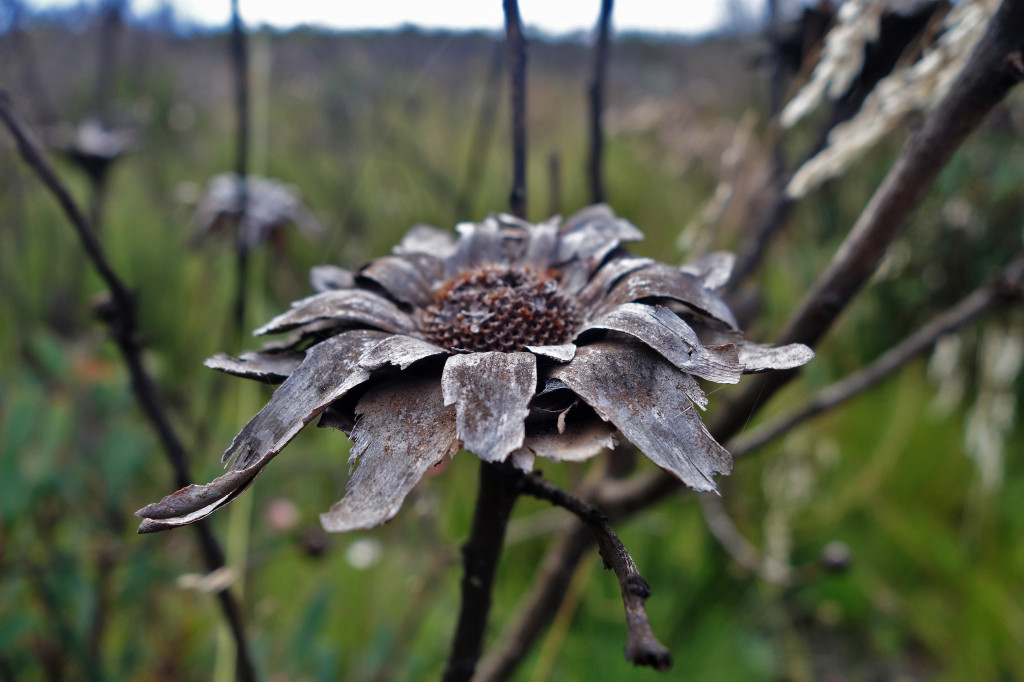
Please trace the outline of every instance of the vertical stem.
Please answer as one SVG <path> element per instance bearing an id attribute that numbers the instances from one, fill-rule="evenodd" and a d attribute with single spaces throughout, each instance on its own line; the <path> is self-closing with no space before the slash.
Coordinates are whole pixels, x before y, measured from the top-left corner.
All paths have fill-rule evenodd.
<path id="1" fill-rule="evenodd" d="M 507 524 L 519 491 L 520 474 L 510 465 L 481 461 L 478 494 L 470 537 L 462 548 L 465 571 L 461 585 L 462 598 L 458 622 L 449 659 L 442 679 L 446 682 L 467 681 L 471 679 L 481 654 L 484 634 L 490 609 L 493 580 L 503 544 Z"/>
<path id="2" fill-rule="evenodd" d="M 525 220 L 527 212 L 526 170 L 526 53 L 525 42 L 522 32 L 517 0 L 503 0 L 505 14 L 512 113 L 513 181 L 510 202 L 511 213 Z"/>
<path id="3" fill-rule="evenodd" d="M 237 262 L 237 289 L 234 310 L 235 329 L 240 331 L 244 328 L 250 243 L 247 234 L 247 180 L 249 157 L 248 64 L 245 36 L 239 9 L 239 0 L 231 0 L 232 14 L 231 53 L 235 88 L 236 128 L 236 148 L 235 171 L 238 182 Z"/>
<path id="4" fill-rule="evenodd" d="M 97 67 L 96 100 L 95 104 L 96 114 L 102 127 L 107 128 L 111 125 L 111 97 L 116 79 L 114 71 L 117 45 L 117 35 L 121 27 L 121 15 L 123 6 L 121 0 L 111 0 L 102 11 L 98 40 L 98 60 Z"/>
<path id="5" fill-rule="evenodd" d="M 559 152 L 553 150 L 548 157 L 548 167 L 549 201 L 548 215 L 552 216 L 560 214 L 562 201 L 561 196 L 562 192 L 561 187 L 561 161 Z"/>
<path id="6" fill-rule="evenodd" d="M 603 155 L 603 136 L 602 121 L 604 93 L 607 70 L 610 24 L 613 0 L 602 0 L 593 64 L 593 77 L 588 89 L 590 122 L 590 153 L 588 167 L 592 203 L 602 203 L 605 199 L 602 159 Z"/>

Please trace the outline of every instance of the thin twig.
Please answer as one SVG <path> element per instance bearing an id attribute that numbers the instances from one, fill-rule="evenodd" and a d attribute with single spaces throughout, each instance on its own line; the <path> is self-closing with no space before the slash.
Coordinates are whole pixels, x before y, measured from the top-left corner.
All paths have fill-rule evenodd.
<path id="1" fill-rule="evenodd" d="M 627 630 L 626 659 L 635 664 L 652 667 L 658 670 L 668 670 L 672 663 L 672 654 L 653 634 L 646 612 L 645 603 L 650 594 L 650 586 L 640 574 L 634 561 L 614 531 L 606 516 L 597 509 L 535 474 L 522 477 L 522 492 L 548 501 L 573 513 L 584 523 L 595 539 L 606 568 L 614 571 L 618 580 L 626 614 Z"/>
<path id="2" fill-rule="evenodd" d="M 482 650 L 483 639 L 491 604 L 493 580 L 504 541 L 505 532 L 511 512 L 519 493 L 519 482 L 523 474 L 510 465 L 481 461 L 478 494 L 470 537 L 462 548 L 465 570 L 461 585 L 461 606 L 451 652 L 442 679 L 446 682 L 468 681 L 472 678 Z"/>
<path id="3" fill-rule="evenodd" d="M 602 0 L 593 61 L 593 76 L 588 88 L 590 153 L 588 163 L 588 170 L 592 204 L 605 202 L 605 191 L 603 173 L 603 129 L 602 124 L 603 104 L 607 70 L 611 16 L 614 0 Z"/>
<path id="4" fill-rule="evenodd" d="M 712 494 L 701 494 L 699 498 L 707 527 L 722 548 L 742 567 L 769 583 L 777 585 L 790 585 L 794 577 L 794 571 L 790 566 L 762 555 L 756 547 L 742 535 L 727 511 L 721 496 Z"/>
<path id="5" fill-rule="evenodd" d="M 931 348 L 942 337 L 963 327 L 999 302 L 1011 297 L 1018 298 L 1022 295 L 1021 287 L 1024 279 L 1024 258 L 1018 258 L 989 284 L 977 290 L 946 311 L 942 313 L 885 353 L 870 365 L 823 389 L 802 407 L 779 417 L 752 432 L 729 443 L 729 448 L 736 459 L 754 451 L 791 430 L 795 426 L 844 402 L 876 385 L 915 357 Z"/>
<path id="6" fill-rule="evenodd" d="M 180 487 L 189 486 L 191 479 L 184 447 L 173 428 L 154 381 L 143 365 L 140 337 L 138 332 L 135 297 L 113 270 L 86 219 L 66 188 L 13 113 L 6 93 L 0 91 L 0 117 L 14 139 L 20 154 L 59 203 L 79 238 L 88 257 L 109 290 L 110 298 L 99 310 L 100 316 L 108 325 L 129 371 L 133 390 L 141 408 L 155 430 L 174 471 L 176 484 Z M 231 592 L 224 590 L 218 593 L 218 598 L 235 640 L 238 662 L 238 677 L 243 680 L 255 680 L 255 670 L 250 658 L 239 606 Z M 210 572 L 224 565 L 223 553 L 207 523 L 195 523 L 204 562 Z"/>
<path id="7" fill-rule="evenodd" d="M 527 160 L 526 155 L 526 51 L 525 42 L 522 32 L 517 0 L 503 0 L 506 27 L 508 63 L 512 114 L 513 179 L 510 200 L 510 208 L 513 215 L 525 219 L 527 210 L 526 169 Z"/>

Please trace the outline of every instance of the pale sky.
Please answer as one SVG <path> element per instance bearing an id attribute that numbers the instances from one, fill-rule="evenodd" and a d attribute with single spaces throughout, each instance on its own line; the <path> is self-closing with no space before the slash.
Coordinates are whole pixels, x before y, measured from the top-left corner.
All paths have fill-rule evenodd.
<path id="1" fill-rule="evenodd" d="M 407 23 L 430 28 L 500 30 L 503 26 L 502 2 L 494 0 L 239 0 L 243 17 L 249 25 L 269 24 L 282 29 L 306 23 L 337 29 L 393 28 Z M 691 34 L 706 32 L 721 26 L 725 19 L 726 3 L 722 0 L 617 0 L 613 13 L 613 26 L 618 31 L 646 31 Z M 525 24 L 556 34 L 593 29 L 599 12 L 600 0 L 520 0 L 520 13 Z M 131 9 L 138 14 L 146 14 L 166 4 L 173 6 L 178 17 L 207 26 L 225 25 L 229 18 L 230 0 L 130 0 Z M 29 0 L 29 4 L 38 7 L 57 7 L 77 4 L 77 0 Z M 756 0 L 748 0 L 748 5 L 757 5 Z M 98 4 L 93 0 L 85 4 Z"/>

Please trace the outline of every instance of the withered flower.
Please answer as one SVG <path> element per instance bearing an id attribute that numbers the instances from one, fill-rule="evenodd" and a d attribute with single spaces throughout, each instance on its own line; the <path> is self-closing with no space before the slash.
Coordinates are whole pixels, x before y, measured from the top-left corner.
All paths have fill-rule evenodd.
<path id="1" fill-rule="evenodd" d="M 302 201 L 297 188 L 280 180 L 258 176 L 247 176 L 245 186 L 245 212 L 241 232 L 244 246 L 251 251 L 262 243 L 279 241 L 287 228 L 294 226 L 308 237 L 316 237 L 323 230 L 315 217 Z M 197 240 L 230 230 L 224 229 L 235 225 L 242 210 L 241 189 L 237 174 L 228 172 L 214 176 L 209 182 L 197 206 L 193 219 Z"/>
<path id="2" fill-rule="evenodd" d="M 373 261 L 354 274 L 332 266 L 314 267 L 310 279 L 319 293 L 298 301 L 255 334 L 289 332 L 285 340 L 235 359 L 218 353 L 206 365 L 238 376 L 282 382 L 267 405 L 241 430 L 223 456 L 231 471 L 204 486 L 192 485 L 140 510 L 140 533 L 161 530 L 202 519 L 243 492 L 276 454 L 311 420 L 343 430 L 354 442 L 349 460 L 355 467 L 342 500 L 320 517 L 325 529 L 336 532 L 370 528 L 391 519 L 428 468 L 463 447 L 487 462 L 509 461 L 529 471 L 536 456 L 578 462 L 614 446 L 616 429 L 656 464 L 696 490 L 715 490 L 714 476 L 731 471 L 731 456 L 708 432 L 698 413 L 708 402 L 697 380 L 735 384 L 743 373 L 798 367 L 814 355 L 804 346 L 769 347 L 745 342 L 732 313 L 714 291 L 726 282 L 734 260 L 730 253 L 714 253 L 680 268 L 629 254 L 620 244 L 643 239 L 641 231 L 603 205 L 586 208 L 563 222 L 556 218 L 537 226 L 506 215 L 457 226 L 459 236 L 427 226 L 412 227 L 391 255 Z"/>
<path id="3" fill-rule="evenodd" d="M 73 127 L 67 124 L 59 125 L 48 132 L 49 146 L 67 157 L 85 171 L 87 175 L 95 181 L 102 181 L 112 164 L 135 147 L 137 137 L 135 131 L 129 128 L 109 128 L 94 118 L 86 118 L 79 124 Z"/>

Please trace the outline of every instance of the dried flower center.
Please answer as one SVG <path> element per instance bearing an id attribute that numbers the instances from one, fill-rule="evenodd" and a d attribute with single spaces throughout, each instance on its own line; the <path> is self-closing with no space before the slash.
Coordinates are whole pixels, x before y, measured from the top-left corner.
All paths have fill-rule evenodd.
<path id="1" fill-rule="evenodd" d="M 556 278 L 527 269 L 486 266 L 462 274 L 450 281 L 436 296 L 437 302 L 424 310 L 424 324 L 427 337 L 436 344 L 457 351 L 492 351 L 515 352 L 529 345 L 554 345 L 568 342 L 581 323 L 577 304 L 572 298 L 561 292 Z"/>

